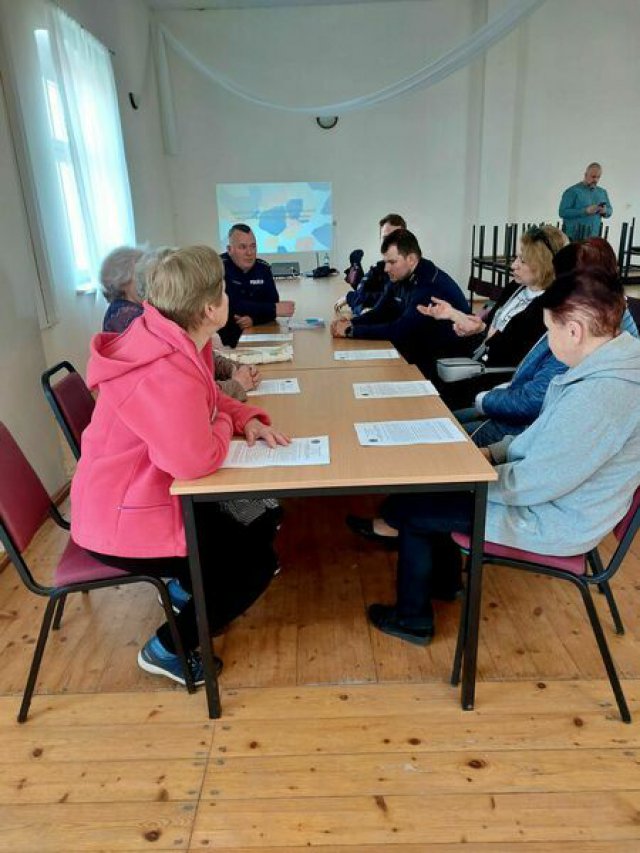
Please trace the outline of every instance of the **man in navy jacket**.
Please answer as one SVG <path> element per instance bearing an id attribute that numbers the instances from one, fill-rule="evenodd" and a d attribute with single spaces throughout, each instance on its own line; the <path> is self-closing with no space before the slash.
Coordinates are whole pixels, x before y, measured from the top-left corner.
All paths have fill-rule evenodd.
<path id="1" fill-rule="evenodd" d="M 386 272 L 390 281 L 375 306 L 368 312 L 350 319 L 340 318 L 332 323 L 331 330 L 334 337 L 347 337 L 361 339 L 390 340 L 409 363 L 414 363 L 426 376 L 432 374 L 435 360 L 453 352 L 460 354 L 460 341 L 450 324 L 440 324 L 417 311 L 417 304 L 429 304 L 433 296 L 445 299 L 461 311 L 470 312 L 467 300 L 456 282 L 422 255 L 417 239 L 409 230 L 400 229 L 394 231 L 385 238 L 381 247 Z"/>
<path id="2" fill-rule="evenodd" d="M 235 346 L 242 332 L 252 326 L 272 322 L 277 316 L 289 317 L 294 313 L 295 303 L 291 301 L 281 301 L 268 263 L 256 257 L 256 239 L 250 227 L 242 223 L 232 225 L 228 235 L 227 252 L 221 254 L 225 270 L 226 291 L 229 299 L 229 319 L 225 327 L 218 332 L 225 345 Z"/>

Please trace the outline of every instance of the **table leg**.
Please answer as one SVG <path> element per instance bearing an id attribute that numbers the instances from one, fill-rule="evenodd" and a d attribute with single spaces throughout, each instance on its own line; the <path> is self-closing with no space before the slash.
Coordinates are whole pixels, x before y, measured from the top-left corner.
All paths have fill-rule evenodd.
<path id="1" fill-rule="evenodd" d="M 221 714 L 221 707 L 218 683 L 214 661 L 202 576 L 202 571 L 195 519 L 193 498 L 189 495 L 185 495 L 181 498 L 192 585 L 192 592 L 194 599 L 201 652 L 204 667 L 205 687 L 209 714 L 209 718 L 219 718 Z"/>
<path id="2" fill-rule="evenodd" d="M 484 538 L 487 495 L 487 483 L 477 483 L 474 492 L 474 507 L 470 557 L 468 563 L 468 571 L 466 601 L 466 634 L 464 648 L 461 704 L 464 710 L 472 710 L 474 706 L 477 653 L 481 598 L 482 576 L 482 559 Z"/>

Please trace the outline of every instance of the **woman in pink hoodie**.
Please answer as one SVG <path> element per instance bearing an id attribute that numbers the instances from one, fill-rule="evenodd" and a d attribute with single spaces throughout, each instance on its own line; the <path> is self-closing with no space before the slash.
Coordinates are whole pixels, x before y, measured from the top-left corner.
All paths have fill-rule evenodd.
<path id="1" fill-rule="evenodd" d="M 88 385 L 99 392 L 92 420 L 82 436 L 82 453 L 71 487 L 73 541 L 110 566 L 163 577 L 175 577 L 190 590 L 190 576 L 180 500 L 169 492 L 173 479 L 195 479 L 215 472 L 225 459 L 233 434 L 243 434 L 251 444 L 260 438 L 272 446 L 288 443 L 289 439 L 272 427 L 265 411 L 232 399 L 219 391 L 213 378 L 211 336 L 227 322 L 228 307 L 222 262 L 213 250 L 201 245 L 173 251 L 149 269 L 144 313 L 122 334 L 102 333 L 93 337 L 87 373 Z M 209 620 L 214 633 L 245 609 L 264 591 L 278 564 L 270 544 L 274 531 L 268 518 L 262 515 L 248 537 L 244 527 L 243 546 L 232 565 L 220 563 L 221 541 L 234 534 L 234 521 L 211 504 L 200 506 L 197 519 Z M 184 677 L 166 623 L 139 653 L 138 663 L 144 670 L 184 683 Z M 196 684 L 203 682 L 193 601 L 189 601 L 178 615 L 178 627 L 187 650 Z"/>

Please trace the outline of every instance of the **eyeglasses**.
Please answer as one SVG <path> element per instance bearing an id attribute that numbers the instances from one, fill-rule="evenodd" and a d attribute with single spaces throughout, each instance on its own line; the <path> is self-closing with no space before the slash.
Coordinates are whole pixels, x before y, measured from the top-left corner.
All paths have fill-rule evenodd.
<path id="1" fill-rule="evenodd" d="M 547 236 L 543 229 L 537 226 L 533 226 L 527 230 L 526 235 L 530 237 L 535 242 L 542 242 L 549 250 L 552 256 L 555 256 L 556 252 L 553 248 Z"/>

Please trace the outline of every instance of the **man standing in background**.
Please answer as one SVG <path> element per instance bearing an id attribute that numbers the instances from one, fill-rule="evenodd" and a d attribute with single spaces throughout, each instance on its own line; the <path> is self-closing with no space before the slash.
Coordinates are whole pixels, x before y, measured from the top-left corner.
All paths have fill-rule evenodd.
<path id="1" fill-rule="evenodd" d="M 606 190 L 598 185 L 602 172 L 601 164 L 592 161 L 587 167 L 582 181 L 566 189 L 562 196 L 559 208 L 559 214 L 563 220 L 563 230 L 571 240 L 579 240 L 599 235 L 602 218 L 609 218 L 612 214 L 612 208 Z"/>

